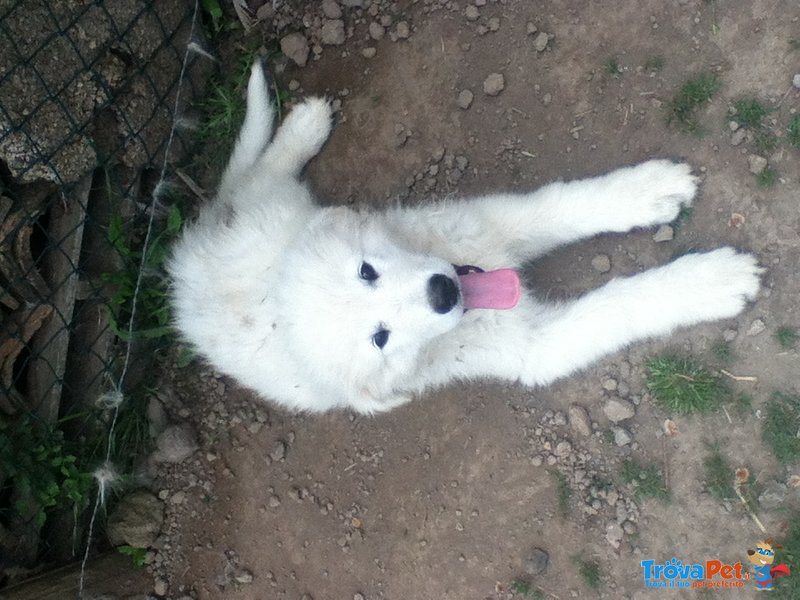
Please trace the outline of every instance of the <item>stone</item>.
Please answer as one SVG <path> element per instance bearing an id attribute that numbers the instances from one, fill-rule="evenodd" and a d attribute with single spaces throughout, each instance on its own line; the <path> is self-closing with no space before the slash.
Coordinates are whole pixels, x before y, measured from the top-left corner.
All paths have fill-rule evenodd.
<path id="1" fill-rule="evenodd" d="M 503 75 L 499 73 L 492 73 L 483 81 L 483 90 L 485 94 L 492 96 L 497 96 L 504 88 L 505 84 Z"/>
<path id="2" fill-rule="evenodd" d="M 473 5 L 468 5 L 465 10 L 465 15 L 468 21 L 476 21 L 480 17 L 480 13 L 477 7 Z"/>
<path id="3" fill-rule="evenodd" d="M 578 405 L 574 404 L 570 406 L 568 411 L 569 425 L 572 430 L 582 436 L 586 437 L 590 436 L 592 432 L 591 427 L 591 423 L 586 409 Z"/>
<path id="4" fill-rule="evenodd" d="M 546 572 L 549 562 L 549 554 L 543 549 L 536 547 L 529 554 L 525 561 L 525 572 L 529 575 L 535 577 L 543 574 Z"/>
<path id="5" fill-rule="evenodd" d="M 285 442 L 279 441 L 275 443 L 272 451 L 270 453 L 270 458 L 276 462 L 282 460 L 285 456 L 287 448 Z"/>
<path id="6" fill-rule="evenodd" d="M 724 342 L 730 342 L 735 340 L 738 335 L 738 329 L 729 328 L 724 331 L 722 335 Z"/>
<path id="7" fill-rule="evenodd" d="M 395 32 L 398 39 L 408 39 L 410 36 L 410 28 L 409 24 L 405 21 L 401 21 L 396 24 Z"/>
<path id="8" fill-rule="evenodd" d="M 155 580 L 153 589 L 154 593 L 158 596 L 166 596 L 168 592 L 168 583 L 163 579 L 159 577 Z"/>
<path id="9" fill-rule="evenodd" d="M 778 508 L 783 504 L 787 494 L 788 489 L 787 485 L 776 481 L 771 481 L 766 486 L 763 492 L 758 497 L 760 507 L 765 510 L 773 510 Z"/>
<path id="10" fill-rule="evenodd" d="M 182 462 L 196 451 L 198 447 L 195 441 L 194 433 L 190 425 L 185 424 L 183 425 L 174 425 L 166 428 L 158 437 L 156 441 L 156 449 L 151 456 L 157 462 L 176 464 Z"/>
<path id="11" fill-rule="evenodd" d="M 748 156 L 748 163 L 749 169 L 752 174 L 757 175 L 764 171 L 768 163 L 767 159 L 758 155 L 752 154 Z"/>
<path id="12" fill-rule="evenodd" d="M 372 39 L 378 41 L 382 39 L 385 35 L 385 29 L 380 23 L 376 22 L 371 22 L 369 26 L 369 34 Z"/>
<path id="13" fill-rule="evenodd" d="M 341 8 L 336 0 L 322 0 L 321 7 L 322 11 L 326 18 L 331 19 L 340 19 L 342 16 L 342 12 Z M 267 4 L 271 4 L 269 1 Z"/>
<path id="14" fill-rule="evenodd" d="M 465 89 L 458 93 L 457 104 L 461 109 L 465 110 L 469 109 L 474 99 L 474 95 L 469 89 Z"/>
<path id="15" fill-rule="evenodd" d="M 344 22 L 340 19 L 334 19 L 332 20 L 327 20 L 322 26 L 320 33 L 320 40 L 322 44 L 330 46 L 335 45 L 342 45 L 346 40 Z"/>
<path id="16" fill-rule="evenodd" d="M 625 428 L 621 427 L 613 427 L 612 430 L 614 437 L 615 444 L 619 447 L 625 446 L 631 443 L 632 439 L 633 439 L 631 435 Z"/>
<path id="17" fill-rule="evenodd" d="M 164 519 L 164 511 L 162 502 L 149 491 L 140 490 L 132 493 L 125 497 L 108 517 L 107 532 L 109 540 L 113 546 L 127 545 L 137 548 L 148 548 L 154 543 L 160 532 Z"/>
<path id="18" fill-rule="evenodd" d="M 500 19 L 496 17 L 493 17 L 489 19 L 488 23 L 488 27 L 489 31 L 495 32 L 499 30 L 500 28 Z"/>
<path id="19" fill-rule="evenodd" d="M 736 146 L 740 145 L 747 137 L 747 129 L 741 128 L 732 133 L 731 138 L 731 145 Z"/>
<path id="20" fill-rule="evenodd" d="M 605 537 L 606 541 L 615 549 L 618 549 L 624 537 L 624 531 L 621 525 L 613 522 L 608 524 Z"/>
<path id="21" fill-rule="evenodd" d="M 751 324 L 746 333 L 749 336 L 755 336 L 760 334 L 766 329 L 766 325 L 762 319 L 755 319 Z"/>
<path id="22" fill-rule="evenodd" d="M 556 446 L 554 452 L 557 457 L 563 458 L 569 455 L 572 449 L 572 444 L 568 441 L 560 441 Z"/>
<path id="23" fill-rule="evenodd" d="M 633 404 L 620 398 L 611 398 L 604 403 L 603 410 L 604 414 L 611 422 L 616 423 L 632 418 L 635 414 L 635 408 Z"/>
<path id="24" fill-rule="evenodd" d="M 309 46 L 306 37 L 301 33 L 291 33 L 280 39 L 281 52 L 300 67 L 306 66 L 309 53 Z"/>
<path id="25" fill-rule="evenodd" d="M 375 57 L 377 52 L 376 48 L 372 47 L 365 47 L 367 48 L 363 48 L 361 52 L 363 57 L 370 59 Z"/>
<path id="26" fill-rule="evenodd" d="M 602 273 L 608 272 L 611 268 L 611 264 L 610 257 L 604 254 L 597 254 L 591 261 L 591 265 L 595 271 Z"/>
<path id="27" fill-rule="evenodd" d="M 800 90 L 800 73 L 793 75 L 792 82 L 792 84 L 794 88 Z"/>
<path id="28" fill-rule="evenodd" d="M 526 31 L 527 35 L 532 35 L 538 31 L 538 29 L 536 25 L 532 22 L 528 22 L 526 26 Z"/>
<path id="29" fill-rule="evenodd" d="M 546 49 L 549 42 L 549 37 L 547 33 L 543 32 L 539 32 L 534 39 L 534 46 L 537 52 L 542 52 Z"/>
<path id="30" fill-rule="evenodd" d="M 653 241 L 658 243 L 662 242 L 671 241 L 674 237 L 674 230 L 672 226 L 668 225 L 661 225 L 652 237 Z"/>

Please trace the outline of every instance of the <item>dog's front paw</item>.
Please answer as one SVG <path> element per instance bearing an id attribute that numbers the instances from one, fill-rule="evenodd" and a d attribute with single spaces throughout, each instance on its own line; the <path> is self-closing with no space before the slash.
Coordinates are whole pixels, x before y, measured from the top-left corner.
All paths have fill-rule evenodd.
<path id="1" fill-rule="evenodd" d="M 670 266 L 681 282 L 674 291 L 685 295 L 685 301 L 690 305 L 689 312 L 696 313 L 697 320 L 712 320 L 732 317 L 741 312 L 747 301 L 754 300 L 760 288 L 760 277 L 764 271 L 758 264 L 754 255 L 747 253 L 739 253 L 732 248 L 726 247 L 707 253 L 687 255 L 673 262 Z"/>
<path id="2" fill-rule="evenodd" d="M 293 108 L 289 114 L 283 126 L 290 131 L 294 142 L 308 149 L 311 154 L 315 154 L 321 147 L 330 135 L 333 124 L 333 111 L 331 105 L 327 100 L 317 97 L 312 97 Z"/>
<path id="3" fill-rule="evenodd" d="M 698 180 L 691 172 L 691 166 L 685 163 L 677 163 L 667 160 L 652 160 L 630 168 L 622 170 L 617 181 L 619 198 L 627 204 L 619 208 L 629 217 L 631 227 L 647 227 L 670 222 L 677 218 L 681 208 L 690 206 L 697 192 Z"/>

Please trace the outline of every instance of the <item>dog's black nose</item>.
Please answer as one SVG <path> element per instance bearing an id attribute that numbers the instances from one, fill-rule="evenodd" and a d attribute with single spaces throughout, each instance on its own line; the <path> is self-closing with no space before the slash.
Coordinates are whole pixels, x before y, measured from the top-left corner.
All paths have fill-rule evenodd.
<path id="1" fill-rule="evenodd" d="M 429 302 L 434 311 L 440 314 L 445 314 L 451 311 L 455 306 L 458 301 L 459 293 L 457 286 L 453 279 L 442 274 L 436 274 L 431 277 L 428 283 L 428 288 L 427 293 Z"/>

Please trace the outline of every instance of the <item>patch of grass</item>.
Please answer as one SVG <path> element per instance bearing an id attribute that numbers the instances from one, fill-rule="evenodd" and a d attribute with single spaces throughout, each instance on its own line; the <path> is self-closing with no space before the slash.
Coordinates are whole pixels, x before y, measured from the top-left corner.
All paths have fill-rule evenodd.
<path id="1" fill-rule="evenodd" d="M 653 72 L 660 72 L 664 68 L 665 62 L 664 56 L 659 55 L 648 57 L 643 66 L 646 71 Z"/>
<path id="2" fill-rule="evenodd" d="M 800 339 L 800 333 L 797 328 L 786 326 L 781 326 L 774 332 L 774 338 L 781 347 L 785 349 L 794 349 Z"/>
<path id="3" fill-rule="evenodd" d="M 575 561 L 578 567 L 578 571 L 585 584 L 591 589 L 595 591 L 599 590 L 601 586 L 601 572 L 599 563 L 595 560 L 583 558 L 579 556 L 574 558 Z"/>
<path id="4" fill-rule="evenodd" d="M 768 115 L 772 110 L 759 102 L 758 100 L 745 98 L 738 100 L 734 103 L 735 114 L 734 119 L 739 125 L 755 129 L 762 126 L 762 119 Z"/>
<path id="5" fill-rule="evenodd" d="M 531 600 L 544 600 L 544 595 L 539 591 L 533 588 L 531 584 L 522 580 L 514 580 L 509 585 L 509 591 L 515 594 L 520 595 Z"/>
<path id="6" fill-rule="evenodd" d="M 699 106 L 707 102 L 719 91 L 722 83 L 716 74 L 703 74 L 685 82 L 671 100 L 667 102 L 667 124 L 675 122 L 686 130 L 696 134 L 702 134 L 702 130 L 695 118 L 695 114 Z"/>
<path id="7" fill-rule="evenodd" d="M 568 514 L 569 508 L 569 502 L 571 498 L 572 492 L 569 486 L 566 476 L 558 471 L 553 470 L 549 472 L 557 484 L 557 495 L 559 510 L 562 515 Z"/>
<path id="8" fill-rule="evenodd" d="M 776 170 L 768 166 L 767 165 L 756 177 L 756 181 L 760 187 L 768 189 L 773 187 L 777 183 L 778 179 L 778 174 Z"/>
<path id="9" fill-rule="evenodd" d="M 678 230 L 685 225 L 690 221 L 693 215 L 693 208 L 686 206 L 682 206 L 677 216 L 672 224 L 674 230 Z"/>
<path id="10" fill-rule="evenodd" d="M 139 548 L 126 545 L 116 547 L 117 551 L 121 554 L 131 557 L 133 563 L 136 568 L 143 568 L 145 564 L 145 560 L 148 549 L 146 548 Z"/>
<path id="11" fill-rule="evenodd" d="M 735 476 L 734 470 L 726 458 L 721 453 L 718 443 L 706 444 L 709 453 L 703 460 L 703 465 L 706 483 L 708 489 L 712 496 L 720 500 L 734 498 L 735 494 L 733 484 Z"/>
<path id="12" fill-rule="evenodd" d="M 757 131 L 754 136 L 753 141 L 754 147 L 762 154 L 768 153 L 777 148 L 779 141 L 778 137 L 771 131 L 765 128 L 764 128 Z"/>
<path id="13" fill-rule="evenodd" d="M 610 57 L 604 65 L 604 69 L 607 74 L 614 77 L 618 77 L 622 75 L 623 71 L 621 66 L 618 61 L 617 57 Z"/>
<path id="14" fill-rule="evenodd" d="M 777 541 L 784 546 L 776 551 L 775 564 L 785 563 L 792 570 L 792 576 L 782 577 L 776 580 L 770 598 L 776 598 L 780 600 L 794 600 L 800 597 L 800 577 L 794 576 L 800 568 L 800 515 L 795 514 L 790 521 L 785 537 Z"/>
<path id="15" fill-rule="evenodd" d="M 607 429 L 602 432 L 601 437 L 601 441 L 606 444 L 611 445 L 615 444 L 615 437 L 614 433 L 611 429 Z"/>
<path id="16" fill-rule="evenodd" d="M 701 365 L 688 358 L 659 357 L 650 360 L 647 364 L 647 374 L 646 379 L 648 388 L 655 401 L 663 408 L 671 413 L 681 414 L 706 413 L 715 409 L 727 391 L 720 378 Z"/>
<path id="17" fill-rule="evenodd" d="M 789 40 L 789 45 L 792 50 L 796 50 L 800 49 L 800 38 L 793 38 Z"/>
<path id="18" fill-rule="evenodd" d="M 644 465 L 632 460 L 628 460 L 622 465 L 620 476 L 624 483 L 633 487 L 634 491 L 634 495 L 637 500 L 650 497 L 663 501 L 668 501 L 670 498 L 670 491 L 666 486 L 660 470 L 656 464 Z"/>
<path id="19" fill-rule="evenodd" d="M 720 340 L 712 345 L 711 350 L 715 357 L 723 363 L 731 363 L 735 357 L 733 350 L 730 343 L 723 340 Z"/>
<path id="20" fill-rule="evenodd" d="M 800 457 L 800 397 L 776 392 L 767 403 L 764 410 L 765 414 L 762 431 L 762 439 L 775 455 L 779 462 L 785 464 L 796 463 Z"/>
<path id="21" fill-rule="evenodd" d="M 790 145 L 796 148 L 800 149 L 800 115 L 795 115 L 791 119 L 787 128 L 787 139 Z"/>

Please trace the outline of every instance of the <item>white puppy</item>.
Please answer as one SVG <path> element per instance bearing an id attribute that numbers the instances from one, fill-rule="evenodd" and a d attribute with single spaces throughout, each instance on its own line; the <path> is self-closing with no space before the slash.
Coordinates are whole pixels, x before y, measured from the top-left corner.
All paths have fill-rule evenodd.
<path id="1" fill-rule="evenodd" d="M 324 100 L 311 99 L 293 109 L 273 137 L 274 115 L 261 65 L 255 65 L 249 81 L 245 121 L 216 198 L 183 233 L 170 262 L 176 323 L 183 335 L 215 367 L 264 397 L 294 409 L 316 411 L 345 406 L 365 414 L 385 411 L 426 390 L 455 380 L 498 379 L 539 386 L 561 378 L 636 340 L 671 333 L 675 328 L 734 316 L 758 293 L 760 269 L 754 257 L 728 248 L 684 256 L 669 264 L 631 277 L 619 278 L 577 299 L 556 304 L 542 302 L 525 292 L 510 311 L 496 308 L 515 304 L 515 277 L 508 271 L 460 277 L 453 265 L 476 265 L 488 271 L 519 265 L 563 245 L 604 232 L 622 232 L 669 222 L 694 199 L 697 183 L 688 166 L 658 159 L 587 180 L 553 183 L 533 193 L 507 194 L 379 212 L 319 207 L 298 177 L 305 164 L 319 151 L 331 131 L 331 109 Z"/>

